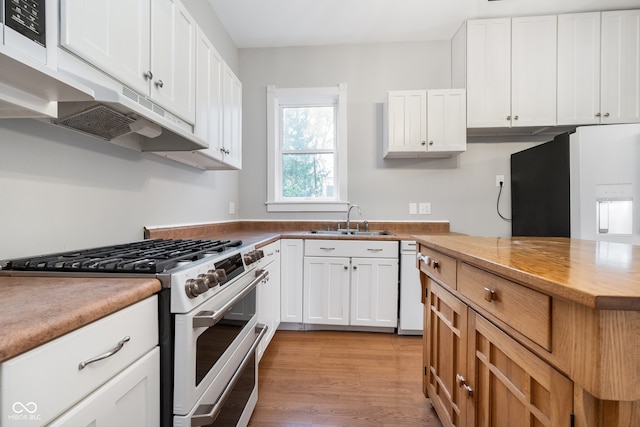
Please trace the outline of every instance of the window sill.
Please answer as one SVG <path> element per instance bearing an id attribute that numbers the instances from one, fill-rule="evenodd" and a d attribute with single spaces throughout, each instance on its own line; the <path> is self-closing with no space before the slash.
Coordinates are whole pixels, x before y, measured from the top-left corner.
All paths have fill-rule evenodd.
<path id="1" fill-rule="evenodd" d="M 301 201 L 297 202 L 266 202 L 268 212 L 345 212 L 348 208 L 349 204 L 348 202 L 326 201 Z"/>

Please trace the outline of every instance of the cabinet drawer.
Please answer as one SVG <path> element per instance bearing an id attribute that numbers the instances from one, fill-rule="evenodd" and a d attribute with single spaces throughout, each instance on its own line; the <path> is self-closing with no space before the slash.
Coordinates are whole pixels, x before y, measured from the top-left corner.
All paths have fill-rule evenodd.
<path id="1" fill-rule="evenodd" d="M 399 250 L 397 241 L 356 240 L 317 240 L 305 240 L 305 256 L 320 256 L 343 257 L 364 257 L 387 258 L 398 258 L 398 254 Z"/>
<path id="2" fill-rule="evenodd" d="M 464 263 L 462 263 L 459 274 L 458 289 L 461 294 L 473 301 L 474 304 L 500 320 L 547 350 L 551 352 L 551 297 Z"/>
<path id="3" fill-rule="evenodd" d="M 419 252 L 421 254 L 421 258 L 419 262 L 419 268 L 421 272 L 436 280 L 442 284 L 446 285 L 452 289 L 456 289 L 457 283 L 457 275 L 456 260 L 453 258 L 426 247 L 424 245 L 420 245 Z"/>
<path id="4" fill-rule="evenodd" d="M 152 297 L 119 311 L 7 361 L 0 365 L 0 375 L 1 413 L 7 415 L 16 414 L 13 408 L 16 402 L 36 411 L 38 424 L 46 423 L 70 407 L 131 364 L 158 344 L 157 296 Z M 110 357 L 91 363 L 80 369 L 80 363 L 111 351 L 128 335 L 129 341 L 124 343 L 121 349 Z M 9 418 L 6 425 L 32 425 L 19 417 Z"/>
<path id="5" fill-rule="evenodd" d="M 279 260 L 280 256 L 280 240 L 276 241 L 256 249 L 263 251 L 263 258 L 259 260 L 258 264 L 259 268 L 264 268 L 275 260 Z"/>

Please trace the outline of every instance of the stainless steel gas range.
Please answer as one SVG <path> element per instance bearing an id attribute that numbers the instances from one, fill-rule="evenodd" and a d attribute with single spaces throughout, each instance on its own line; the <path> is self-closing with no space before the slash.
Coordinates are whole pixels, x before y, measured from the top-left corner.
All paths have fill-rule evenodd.
<path id="1" fill-rule="evenodd" d="M 263 252 L 238 240 L 185 240 L 153 239 L 124 244 L 10 260 L 0 263 L 0 275 L 26 276 L 113 277 L 144 277 L 155 276 L 162 284 L 162 290 L 159 294 L 159 312 L 161 364 L 160 418 L 162 426 L 242 426 L 247 424 L 257 400 L 257 369 L 255 351 L 267 328 L 257 323 L 257 285 L 267 279 L 267 272 L 256 268 Z"/>

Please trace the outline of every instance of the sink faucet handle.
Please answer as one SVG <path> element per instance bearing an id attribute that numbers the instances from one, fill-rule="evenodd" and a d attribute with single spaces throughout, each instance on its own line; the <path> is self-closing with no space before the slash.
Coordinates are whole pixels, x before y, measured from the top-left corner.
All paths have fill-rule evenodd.
<path id="1" fill-rule="evenodd" d="M 366 219 L 364 222 L 365 227 L 365 231 L 369 231 L 369 223 Z"/>

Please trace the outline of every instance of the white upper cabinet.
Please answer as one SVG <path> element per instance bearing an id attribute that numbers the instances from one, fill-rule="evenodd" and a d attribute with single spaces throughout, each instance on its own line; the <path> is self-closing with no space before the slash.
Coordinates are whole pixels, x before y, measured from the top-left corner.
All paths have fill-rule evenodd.
<path id="1" fill-rule="evenodd" d="M 195 122 L 195 73 L 196 23 L 180 2 L 175 0 L 132 0 L 61 0 L 61 45 L 98 68 L 190 123 Z"/>
<path id="2" fill-rule="evenodd" d="M 384 112 L 386 116 L 384 120 L 385 134 L 385 157 L 398 157 L 403 153 L 425 152 L 427 133 L 427 113 L 426 90 L 411 90 L 407 91 L 389 91 L 384 106 Z"/>
<path id="3" fill-rule="evenodd" d="M 556 125 L 556 16 L 538 16 L 536 17 L 485 19 L 468 21 L 466 29 L 466 80 L 468 113 L 467 124 L 469 128 L 551 126 Z"/>
<path id="4" fill-rule="evenodd" d="M 196 135 L 206 141 L 210 145 L 206 149 L 191 151 L 165 151 L 158 154 L 203 170 L 220 170 L 241 169 L 242 162 L 242 84 L 225 62 L 202 30 L 198 28 L 196 42 L 196 82 L 197 90 L 195 94 L 195 122 L 194 131 Z"/>
<path id="5" fill-rule="evenodd" d="M 468 128 L 483 127 L 510 127 L 511 104 L 511 18 L 501 18 L 469 21 L 466 28 L 466 78 L 467 100 L 467 124 Z"/>
<path id="6" fill-rule="evenodd" d="M 439 153 L 448 154 L 463 152 L 466 150 L 466 91 L 463 89 L 439 89 L 439 90 L 427 90 L 427 134 L 428 138 L 427 147 L 427 152 L 435 156 Z"/>
<path id="7" fill-rule="evenodd" d="M 177 115 L 192 123 L 195 121 L 195 73 L 196 37 L 197 27 L 195 21 L 179 0 L 153 0 L 151 6 L 151 71 L 154 75 L 150 80 L 151 84 L 150 93 L 152 99 L 162 106 L 172 111 Z"/>
<path id="8" fill-rule="evenodd" d="M 383 107 L 384 147 L 384 158 L 435 157 L 445 157 L 466 151 L 466 102 L 464 89 L 438 89 L 429 90 L 389 91 Z"/>
<path id="9" fill-rule="evenodd" d="M 640 10 L 619 11 L 596 12 L 560 15 L 558 19 L 558 124 L 604 124 L 640 122 Z"/>
<path id="10" fill-rule="evenodd" d="M 601 123 L 623 123 L 640 122 L 640 10 L 602 12 L 601 35 Z"/>
<path id="11" fill-rule="evenodd" d="M 567 14 L 558 16 L 558 86 L 557 119 L 559 125 L 568 124 L 599 124 L 600 100 L 600 11 L 591 13 Z"/>
<path id="12" fill-rule="evenodd" d="M 60 0 L 61 35 L 60 40 L 61 45 L 142 94 L 148 94 L 149 84 L 144 74 L 150 70 L 150 4 L 150 0 Z"/>
<path id="13" fill-rule="evenodd" d="M 511 123 L 512 127 L 531 126 L 556 126 L 556 89 L 557 21 L 557 16 L 549 16 L 525 17 L 512 19 L 512 60 L 511 83 L 512 87 L 511 106 Z"/>
<path id="14" fill-rule="evenodd" d="M 197 40 L 197 57 L 196 82 L 197 86 L 196 99 L 196 116 L 195 133 L 209 143 L 209 148 L 201 151 L 206 153 L 211 159 L 221 161 L 222 157 L 221 149 L 222 145 L 222 77 L 224 62 L 213 45 L 201 30 L 199 30 Z"/>
<path id="15" fill-rule="evenodd" d="M 241 169 L 242 165 L 242 85 L 240 81 L 226 63 L 223 70 L 222 88 L 223 110 L 223 128 L 222 143 L 223 161 L 233 169 Z"/>

